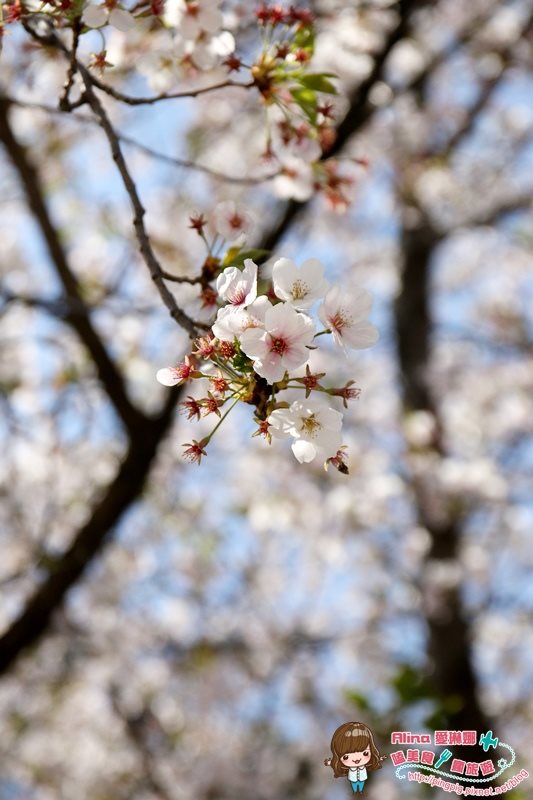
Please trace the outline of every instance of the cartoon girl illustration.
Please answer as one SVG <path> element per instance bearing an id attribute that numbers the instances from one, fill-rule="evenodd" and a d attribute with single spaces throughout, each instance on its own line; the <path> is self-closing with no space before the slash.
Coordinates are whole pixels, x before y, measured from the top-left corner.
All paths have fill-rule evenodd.
<path id="1" fill-rule="evenodd" d="M 381 763 L 386 757 L 380 755 L 375 743 L 372 732 L 365 724 L 358 722 L 349 722 L 340 726 L 333 735 L 331 742 L 332 757 L 325 760 L 324 765 L 332 767 L 335 778 L 342 777 L 347 777 L 354 793 L 363 792 L 368 770 L 376 770 L 381 768 Z"/>

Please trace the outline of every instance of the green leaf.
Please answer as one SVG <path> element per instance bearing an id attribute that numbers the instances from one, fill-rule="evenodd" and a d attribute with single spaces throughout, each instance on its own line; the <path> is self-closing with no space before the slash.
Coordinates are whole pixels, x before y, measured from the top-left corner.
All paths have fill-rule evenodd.
<path id="1" fill-rule="evenodd" d="M 370 703 L 364 695 L 354 690 L 348 689 L 344 693 L 346 700 L 353 705 L 363 711 L 370 711 L 371 709 Z"/>
<path id="2" fill-rule="evenodd" d="M 294 42 L 297 47 L 307 50 L 312 54 L 314 52 L 315 38 L 315 31 L 313 26 L 309 26 L 301 29 L 294 35 Z"/>
<path id="3" fill-rule="evenodd" d="M 316 122 L 317 110 L 317 98 L 315 90 L 305 88 L 291 89 L 290 92 L 296 102 L 314 126 Z"/>
<path id="4" fill-rule="evenodd" d="M 222 265 L 223 267 L 232 266 L 243 268 L 245 259 L 251 259 L 255 261 L 261 260 L 270 255 L 270 251 L 258 248 L 254 249 L 239 251 L 239 248 L 230 248 L 225 257 Z"/>
<path id="5" fill-rule="evenodd" d="M 337 89 L 332 82 L 328 79 L 328 75 L 324 74 L 308 74 L 299 78 L 299 82 L 306 88 L 312 90 L 330 94 L 338 94 Z"/>
<path id="6" fill-rule="evenodd" d="M 234 356 L 232 363 L 236 370 L 240 372 L 252 372 L 253 368 L 251 360 L 247 356 L 242 353 L 238 353 L 238 354 Z"/>
<path id="7" fill-rule="evenodd" d="M 434 693 L 431 689 L 425 676 L 421 676 L 411 665 L 402 665 L 393 680 L 392 685 L 396 692 L 402 704 L 408 706 L 421 700 L 432 699 L 435 697 Z"/>

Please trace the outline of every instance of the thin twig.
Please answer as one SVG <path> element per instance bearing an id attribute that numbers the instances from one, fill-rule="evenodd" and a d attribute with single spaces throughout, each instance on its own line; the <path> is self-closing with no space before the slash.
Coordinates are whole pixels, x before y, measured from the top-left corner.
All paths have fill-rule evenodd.
<path id="1" fill-rule="evenodd" d="M 202 277 L 200 276 L 195 277 L 181 276 L 174 275 L 162 269 L 161 270 L 161 274 L 164 279 L 178 283 L 184 283 L 193 285 L 202 283 Z"/>
<path id="2" fill-rule="evenodd" d="M 108 140 L 109 146 L 126 191 L 130 199 L 133 211 L 133 225 L 141 254 L 162 300 L 174 320 L 188 332 L 191 338 L 195 338 L 198 334 L 199 329 L 209 329 L 206 324 L 194 321 L 179 307 L 174 296 L 166 286 L 162 268 L 155 254 L 144 224 L 145 210 L 143 206 L 135 183 L 124 158 L 118 137 L 104 108 L 94 89 L 93 77 L 89 71 L 80 61 L 76 60 L 76 66 L 85 87 L 84 94 L 85 99 L 97 118 Z M 33 18 L 26 21 L 25 28 L 31 36 L 42 44 L 54 47 L 62 52 L 68 59 L 72 55 L 57 35 L 47 19 L 35 14 Z"/>
<path id="3" fill-rule="evenodd" d="M 245 83 L 228 80 L 206 87 L 179 92 L 167 92 L 157 95 L 142 97 L 133 97 L 125 94 L 119 91 L 92 75 L 91 77 L 93 85 L 110 96 L 119 101 L 132 106 L 141 105 L 150 105 L 167 100 L 186 98 L 193 98 L 197 96 L 221 89 L 231 87 L 235 87 L 247 89 L 255 85 L 253 81 Z"/>
<path id="4" fill-rule="evenodd" d="M 77 16 L 73 23 L 72 30 L 73 41 L 70 61 L 62 95 L 59 101 L 59 109 L 63 111 L 70 111 L 76 106 L 70 103 L 69 95 L 73 85 L 76 72 L 76 64 L 77 54 L 82 26 L 81 17 Z"/>
<path id="5" fill-rule="evenodd" d="M 228 183 L 240 185 L 259 185 L 275 178 L 280 174 L 280 170 L 263 176 L 235 176 L 227 174 L 187 159 L 183 159 L 162 153 L 122 133 L 115 131 L 117 137 L 120 142 L 136 149 L 154 159 L 175 167 L 201 172 L 215 179 Z M 63 115 L 65 111 L 60 108 L 42 103 L 21 100 L 12 96 L 6 96 L 10 103 L 18 107 L 37 110 L 56 115 Z M 70 118 L 80 122 L 100 126 L 99 121 L 87 114 L 72 114 Z M 76 103 L 69 103 L 69 111 L 86 103 L 86 97 L 82 96 Z"/>
<path id="6" fill-rule="evenodd" d="M 189 334 L 193 338 L 197 335 L 199 327 L 207 327 L 194 321 L 183 311 L 179 307 L 174 296 L 168 289 L 164 281 L 163 270 L 154 252 L 144 224 L 145 210 L 141 202 L 136 186 L 123 155 L 120 143 L 108 116 L 94 90 L 92 83 L 92 77 L 87 69 L 78 62 L 78 68 L 85 86 L 85 91 L 88 103 L 98 118 L 108 140 L 112 155 L 122 179 L 125 188 L 131 202 L 134 213 L 133 223 L 141 253 L 162 299 L 171 315 Z"/>
<path id="7" fill-rule="evenodd" d="M 82 78 L 88 103 L 98 118 L 109 143 L 112 155 L 133 208 L 133 225 L 141 253 L 148 268 L 161 298 L 168 309 L 172 318 L 194 338 L 198 333 L 198 327 L 206 327 L 195 322 L 179 307 L 173 294 L 167 288 L 163 274 L 163 270 L 154 252 L 144 224 L 145 210 L 141 202 L 137 188 L 124 158 L 118 137 L 102 104 L 96 95 L 93 87 L 91 73 L 78 61 L 78 69 Z"/>
<path id="8" fill-rule="evenodd" d="M 159 152 L 127 136 L 120 134 L 119 138 L 123 143 L 133 147 L 155 159 L 179 168 L 186 168 L 204 173 L 214 178 L 228 183 L 244 185 L 258 185 L 264 183 L 273 179 L 280 174 L 279 170 L 264 176 L 250 177 L 231 176 L 206 166 L 187 160 L 176 158 Z"/>
<path id="9" fill-rule="evenodd" d="M 193 320 L 183 311 L 179 307 L 174 296 L 167 287 L 164 281 L 163 270 L 154 252 L 144 224 L 145 210 L 141 202 L 136 186 L 123 155 L 119 140 L 107 114 L 93 88 L 92 77 L 84 65 L 78 62 L 78 69 L 82 78 L 88 103 L 100 122 L 102 128 L 108 140 L 113 159 L 122 178 L 123 184 L 130 199 L 134 213 L 133 223 L 141 254 L 150 272 L 153 281 L 164 303 L 171 315 L 189 334 L 193 339 L 198 333 L 198 328 L 206 326 Z"/>

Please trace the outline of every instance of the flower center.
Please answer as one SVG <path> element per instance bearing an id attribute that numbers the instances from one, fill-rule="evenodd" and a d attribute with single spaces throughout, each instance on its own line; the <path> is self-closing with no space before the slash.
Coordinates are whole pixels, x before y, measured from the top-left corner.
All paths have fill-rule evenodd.
<path id="1" fill-rule="evenodd" d="M 242 227 L 243 221 L 242 217 L 237 213 L 236 213 L 230 217 L 229 220 L 230 227 L 235 230 L 237 230 Z"/>
<path id="2" fill-rule="evenodd" d="M 173 68 L 174 64 L 174 59 L 170 56 L 166 55 L 162 55 L 160 59 L 160 69 L 161 71 L 165 70 L 169 70 Z"/>
<path id="3" fill-rule="evenodd" d="M 195 17 L 199 14 L 200 8 L 199 3 L 192 0 L 187 0 L 186 7 L 186 13 L 191 16 Z"/>
<path id="4" fill-rule="evenodd" d="M 233 305 L 241 305 L 244 303 L 246 296 L 246 292 L 244 288 L 240 288 L 235 290 L 229 299 L 229 302 Z"/>
<path id="5" fill-rule="evenodd" d="M 302 425 L 301 429 L 308 437 L 315 438 L 322 427 L 320 423 L 316 418 L 314 414 L 311 414 L 309 417 L 301 419 Z"/>
<path id="6" fill-rule="evenodd" d="M 292 289 L 292 296 L 294 300 L 304 299 L 309 292 L 309 286 L 303 281 L 299 279 L 293 282 Z"/>
<path id="7" fill-rule="evenodd" d="M 271 337 L 270 347 L 270 351 L 278 355 L 283 356 L 288 349 L 288 345 L 285 339 L 278 337 Z"/>
<path id="8" fill-rule="evenodd" d="M 340 333 L 346 326 L 350 327 L 352 323 L 352 319 L 350 315 L 343 309 L 339 309 L 336 314 L 329 319 L 330 325 L 335 330 Z"/>

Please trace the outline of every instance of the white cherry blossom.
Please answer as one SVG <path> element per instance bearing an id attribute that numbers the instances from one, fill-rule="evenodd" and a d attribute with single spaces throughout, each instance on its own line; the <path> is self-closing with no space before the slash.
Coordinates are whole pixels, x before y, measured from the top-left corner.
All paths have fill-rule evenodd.
<path id="1" fill-rule="evenodd" d="M 233 241 L 241 237 L 245 237 L 250 234 L 254 227 L 254 219 L 246 210 L 232 201 L 228 201 L 218 204 L 214 211 L 214 218 L 215 230 L 224 237 L 227 241 Z"/>
<path id="2" fill-rule="evenodd" d="M 228 267 L 218 276 L 216 285 L 219 296 L 228 303 L 234 306 L 240 306 L 244 308 L 252 303 L 257 298 L 257 265 L 250 259 L 246 259 L 242 270 L 235 267 Z"/>
<path id="3" fill-rule="evenodd" d="M 275 192 L 279 197 L 287 199 L 292 198 L 303 202 L 312 196 L 314 189 L 314 173 L 311 165 L 302 159 L 288 156 L 283 161 L 280 172 L 273 180 L 273 187 Z"/>
<path id="4" fill-rule="evenodd" d="M 241 335 L 241 350 L 253 360 L 255 372 L 266 379 L 270 384 L 282 380 L 286 371 L 291 372 L 306 363 L 309 357 L 308 346 L 312 343 L 315 331 L 312 320 L 306 315 L 297 311 L 288 303 L 280 303 L 267 310 L 264 320 L 264 328 L 249 328 Z"/>
<path id="5" fill-rule="evenodd" d="M 117 6 L 110 9 L 103 5 L 88 4 L 83 12 L 83 20 L 88 27 L 93 28 L 99 28 L 109 24 L 121 32 L 128 32 L 135 26 L 135 18 L 127 11 Z"/>
<path id="6" fill-rule="evenodd" d="M 246 308 L 229 305 L 219 309 L 216 320 L 212 327 L 212 331 L 217 338 L 222 341 L 233 341 L 235 337 L 240 338 L 241 334 L 249 328 L 257 328 L 264 327 L 264 321 L 267 310 L 273 306 L 266 296 L 260 296 L 250 305 Z"/>
<path id="7" fill-rule="evenodd" d="M 137 71 L 145 77 L 151 89 L 156 92 L 165 92 L 178 83 L 182 77 L 184 71 L 182 65 L 181 60 L 185 54 L 184 48 L 178 46 L 168 50 L 159 50 L 144 54 L 137 61 L 136 65 Z"/>
<path id="8" fill-rule="evenodd" d="M 291 140 L 287 147 L 287 151 L 293 156 L 306 162 L 312 163 L 319 160 L 322 154 L 322 149 L 318 140 L 313 138 L 310 136 L 304 136 Z"/>
<path id="9" fill-rule="evenodd" d="M 342 413 L 325 405 L 321 400 L 311 399 L 293 402 L 289 408 L 273 410 L 267 420 L 270 426 L 269 431 L 275 438 L 282 438 L 291 437 L 295 440 L 291 446 L 296 459 L 301 463 L 308 463 L 319 457 L 323 462 L 336 454 L 341 444 Z"/>
<path id="10" fill-rule="evenodd" d="M 181 35 L 186 39 L 195 41 L 200 36 L 205 33 L 214 35 L 222 26 L 223 18 L 219 6 L 219 0 L 165 0 L 164 22 L 169 25 L 178 29 Z"/>
<path id="11" fill-rule="evenodd" d="M 330 285 L 324 278 L 324 266 L 318 259 L 308 259 L 298 268 L 293 261 L 287 258 L 280 258 L 274 263 L 272 273 L 274 291 L 277 297 L 289 303 L 298 309 L 305 310 L 310 308 L 315 301 L 324 297 Z"/>
<path id="12" fill-rule="evenodd" d="M 189 49 L 188 48 L 189 55 L 193 63 L 198 69 L 207 71 L 215 68 L 228 56 L 235 51 L 235 40 L 232 34 L 228 31 L 222 31 L 214 35 L 203 34 L 195 41 L 188 41 Z"/>
<path id="13" fill-rule="evenodd" d="M 372 295 L 364 289 L 358 289 L 353 292 L 345 291 L 338 285 L 329 290 L 318 312 L 320 319 L 326 327 L 330 329 L 336 343 L 343 348 L 363 349 L 374 345 L 379 337 L 379 332 L 367 319 L 372 306 Z"/>

